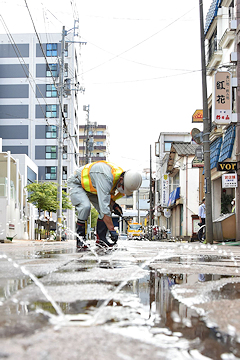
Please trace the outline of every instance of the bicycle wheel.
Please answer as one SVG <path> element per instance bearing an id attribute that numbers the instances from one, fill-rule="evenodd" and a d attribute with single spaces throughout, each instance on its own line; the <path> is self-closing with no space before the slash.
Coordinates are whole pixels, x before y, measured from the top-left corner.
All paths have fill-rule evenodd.
<path id="1" fill-rule="evenodd" d="M 201 243 L 202 242 L 205 240 L 206 236 L 206 225 L 203 225 L 199 228 L 198 233 L 198 239 Z"/>

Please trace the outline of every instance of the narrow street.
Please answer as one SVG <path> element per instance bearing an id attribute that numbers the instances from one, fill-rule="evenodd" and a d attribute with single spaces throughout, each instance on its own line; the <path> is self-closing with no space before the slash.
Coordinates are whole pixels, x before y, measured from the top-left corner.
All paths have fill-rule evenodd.
<path id="1" fill-rule="evenodd" d="M 1 341 L 0 358 L 15 359 L 86 359 L 222 359 L 240 359 L 240 347 L 237 340 L 240 334 L 239 294 L 240 288 L 239 279 L 240 247 L 225 244 L 205 245 L 197 243 L 133 241 L 119 241 L 117 250 L 106 252 L 96 249 L 94 242 L 91 243 L 92 252 L 76 253 L 74 241 L 62 242 L 40 242 L 14 241 L 9 244 L 0 244 L 0 325 Z"/>

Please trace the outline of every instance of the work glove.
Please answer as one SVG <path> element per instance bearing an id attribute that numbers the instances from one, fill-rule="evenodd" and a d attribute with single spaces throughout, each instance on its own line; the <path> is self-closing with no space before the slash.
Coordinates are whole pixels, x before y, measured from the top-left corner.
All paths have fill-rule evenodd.
<path id="1" fill-rule="evenodd" d="M 116 203 L 114 203 L 113 207 L 113 211 L 115 215 L 122 216 L 123 212 L 121 206 Z"/>
<path id="2" fill-rule="evenodd" d="M 116 231 L 114 230 L 113 231 L 109 231 L 110 233 L 111 239 L 115 244 L 118 240 L 118 235 Z"/>

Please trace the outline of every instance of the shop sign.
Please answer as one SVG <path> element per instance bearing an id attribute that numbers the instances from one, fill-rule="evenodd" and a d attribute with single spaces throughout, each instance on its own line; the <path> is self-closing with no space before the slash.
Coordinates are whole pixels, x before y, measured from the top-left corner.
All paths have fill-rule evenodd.
<path id="1" fill-rule="evenodd" d="M 192 167 L 204 167 L 204 160 L 200 160 L 195 156 L 192 162 Z"/>
<path id="2" fill-rule="evenodd" d="M 169 178 L 167 174 L 164 174 L 162 178 L 162 207 L 167 206 L 169 195 Z"/>
<path id="3" fill-rule="evenodd" d="M 196 110 L 192 116 L 192 123 L 203 123 L 203 110 Z"/>
<path id="4" fill-rule="evenodd" d="M 170 218 L 171 214 L 171 210 L 169 209 L 164 209 L 164 215 L 166 218 Z"/>
<path id="5" fill-rule="evenodd" d="M 237 169 L 237 162 L 218 162 L 217 169 L 219 171 L 236 171 Z"/>
<path id="6" fill-rule="evenodd" d="M 237 173 L 229 173 L 227 174 L 223 174 L 222 177 L 222 188 L 236 188 L 237 186 Z"/>
<path id="7" fill-rule="evenodd" d="M 10 223 L 9 224 L 9 228 L 10 230 L 14 230 L 15 229 L 15 225 Z"/>
<path id="8" fill-rule="evenodd" d="M 214 97 L 213 95 L 214 102 L 213 100 L 214 106 L 214 116 L 213 120 L 217 124 L 229 124 L 231 121 L 232 108 L 231 93 L 231 73 L 227 71 L 218 71 L 215 73 L 214 82 Z"/>

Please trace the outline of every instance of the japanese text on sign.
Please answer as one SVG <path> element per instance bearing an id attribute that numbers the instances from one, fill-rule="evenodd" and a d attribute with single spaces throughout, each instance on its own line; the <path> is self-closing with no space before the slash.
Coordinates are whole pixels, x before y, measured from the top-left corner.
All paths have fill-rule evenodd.
<path id="1" fill-rule="evenodd" d="M 162 206 L 167 206 L 169 194 L 169 179 L 167 174 L 164 174 L 162 180 Z"/>
<path id="2" fill-rule="evenodd" d="M 237 187 L 237 173 L 229 173 L 227 174 L 223 174 L 222 177 L 222 188 L 233 188 Z"/>
<path id="3" fill-rule="evenodd" d="M 215 75 L 215 103 L 214 101 L 215 106 L 214 121 L 218 124 L 227 124 L 231 122 L 232 107 L 231 104 L 231 74 L 228 72 L 218 71 Z"/>

